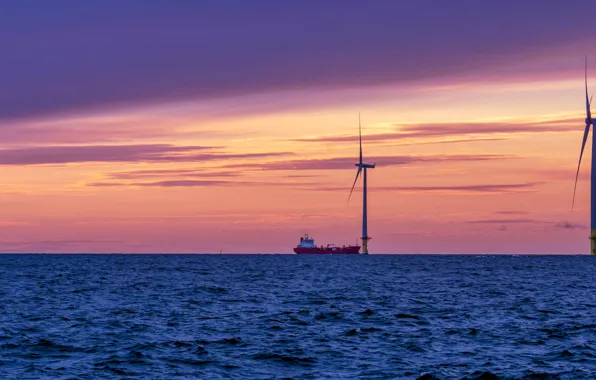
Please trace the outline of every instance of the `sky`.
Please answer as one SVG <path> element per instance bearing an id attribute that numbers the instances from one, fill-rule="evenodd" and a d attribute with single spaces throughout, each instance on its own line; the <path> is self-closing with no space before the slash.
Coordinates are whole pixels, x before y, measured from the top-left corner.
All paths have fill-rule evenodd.
<path id="1" fill-rule="evenodd" d="M 314 237 L 316 244 L 355 244 L 361 235 L 362 182 L 347 202 L 358 159 L 358 112 L 362 119 L 364 160 L 377 166 L 368 172 L 370 253 L 588 254 L 589 247 L 589 142 L 580 173 L 575 208 L 571 209 L 574 180 L 584 126 L 584 58 L 589 56 L 588 81 L 596 89 L 596 33 L 584 17 L 596 13 L 596 3 L 586 0 L 504 0 L 496 2 L 423 0 L 384 1 L 326 0 L 287 2 L 270 0 L 128 1 L 87 2 L 60 0 L 5 3 L 0 19 L 0 252 L 81 253 L 291 253 L 305 232 Z"/>

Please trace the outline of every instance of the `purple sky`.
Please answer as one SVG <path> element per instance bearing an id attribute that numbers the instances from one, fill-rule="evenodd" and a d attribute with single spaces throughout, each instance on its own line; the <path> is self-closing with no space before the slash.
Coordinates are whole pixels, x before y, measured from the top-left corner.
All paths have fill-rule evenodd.
<path id="1" fill-rule="evenodd" d="M 4 3 L 0 18 L 2 29 L 0 36 L 0 120 L 131 104 L 148 104 L 165 100 L 204 98 L 313 87 L 332 87 L 395 82 L 434 78 L 490 68 L 494 64 L 583 41 L 594 33 L 586 17 L 596 13 L 596 1 L 554 1 L 506 0 L 487 2 L 474 0 L 328 1 L 219 0 L 215 1 L 58 1 Z"/>

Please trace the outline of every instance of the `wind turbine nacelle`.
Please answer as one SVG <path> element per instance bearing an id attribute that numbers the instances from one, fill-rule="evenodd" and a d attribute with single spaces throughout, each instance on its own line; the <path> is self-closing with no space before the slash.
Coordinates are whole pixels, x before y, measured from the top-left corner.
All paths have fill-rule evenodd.
<path id="1" fill-rule="evenodd" d="M 358 166 L 361 166 L 363 168 L 375 168 L 375 164 L 361 164 Z"/>

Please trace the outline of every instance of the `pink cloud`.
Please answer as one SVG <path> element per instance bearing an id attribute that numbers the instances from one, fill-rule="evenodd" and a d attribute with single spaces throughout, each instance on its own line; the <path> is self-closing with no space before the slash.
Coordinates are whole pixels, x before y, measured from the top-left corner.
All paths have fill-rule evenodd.
<path id="1" fill-rule="evenodd" d="M 0 149 L 0 165 L 34 165 L 103 162 L 161 162 L 165 163 L 178 162 L 198 162 L 216 160 L 269 157 L 292 155 L 292 153 L 286 152 L 258 153 L 225 153 L 221 152 L 195 153 L 214 149 L 214 147 L 196 146 L 176 146 L 168 144 L 142 144 L 138 145 L 103 145 L 32 147 Z"/>

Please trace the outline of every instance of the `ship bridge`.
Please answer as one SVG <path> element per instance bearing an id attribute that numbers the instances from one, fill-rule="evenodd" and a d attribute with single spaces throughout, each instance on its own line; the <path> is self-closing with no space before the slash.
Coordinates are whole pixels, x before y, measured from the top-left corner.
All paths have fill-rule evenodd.
<path id="1" fill-rule="evenodd" d="M 314 239 L 315 238 L 309 238 L 308 234 L 305 234 L 305 236 L 300 238 L 300 243 L 298 246 L 298 247 L 303 248 L 315 248 Z"/>

